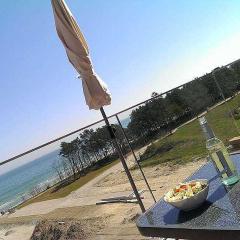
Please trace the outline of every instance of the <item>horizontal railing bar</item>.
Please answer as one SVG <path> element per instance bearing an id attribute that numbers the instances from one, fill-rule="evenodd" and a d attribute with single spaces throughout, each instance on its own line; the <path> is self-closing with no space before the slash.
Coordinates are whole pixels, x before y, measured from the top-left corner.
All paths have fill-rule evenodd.
<path id="1" fill-rule="evenodd" d="M 69 133 L 57 138 L 50 141 L 37 147 L 31 149 L 18 155 L 17 155 L 2 162 L 0 162 L 0 166 L 12 161 L 23 156 L 28 154 L 32 152 L 40 149 L 44 147 L 60 140 L 66 137 L 70 136 L 83 130 L 90 127 L 103 121 L 103 119 L 98 121 L 97 121 L 93 123 L 82 128 L 81 128 Z"/>
<path id="2" fill-rule="evenodd" d="M 186 83 L 180 85 L 176 87 L 166 91 L 162 93 L 148 99 L 137 104 L 125 109 L 118 112 L 108 117 L 109 118 L 110 118 L 117 115 L 129 110 L 133 108 L 138 107 L 138 106 L 148 102 L 152 100 L 153 99 L 161 97 L 161 96 L 169 93 L 175 90 L 181 88 L 179 87 L 183 87 L 183 86 L 192 82 L 196 80 L 194 79 Z M 223 67 L 227 67 L 239 61 L 240 59 L 236 60 L 226 65 L 222 66 Z M 212 73 L 208 73 L 206 75 L 210 74 Z M 200 79 L 202 78 L 200 77 L 199 77 Z"/>
<path id="3" fill-rule="evenodd" d="M 79 132 L 96 124 L 103 122 L 103 119 L 102 119 L 84 127 L 73 131 L 67 134 L 52 140 L 44 144 L 38 146 L 20 154 L 10 158 L 4 161 L 0 162 L 0 166 L 12 161 L 23 156 L 47 146 L 64 138 L 72 135 Z M 113 114 L 108 117 L 109 118 L 111 118 L 117 115 L 129 110 L 145 103 L 151 100 L 159 97 L 182 86 L 186 85 L 184 84 L 172 89 L 158 95 L 148 99 L 144 101 L 132 106 L 128 108 Z"/>
<path id="4" fill-rule="evenodd" d="M 37 147 L 31 149 L 15 156 L 8 159 L 4 161 L 0 162 L 0 166 L 10 162 L 28 154 L 35 151 L 47 146 L 64 138 L 72 135 L 79 132 L 96 124 L 103 122 L 104 121 L 103 119 L 98 121 L 97 121 L 82 128 L 76 130 L 57 138 L 50 141 Z M 183 87 L 183 86 L 192 82 L 196 80 L 195 79 L 180 85 L 176 87 L 166 91 L 162 93 L 148 99 L 132 106 L 122 110 L 109 116 L 108 118 L 111 118 L 116 116 L 133 108 L 135 108 L 152 100 L 160 97 L 163 95 L 167 94 L 179 88 Z M 235 63 L 239 61 L 239 59 L 225 65 L 221 67 L 226 67 L 230 66 Z M 207 73 L 210 74 L 212 73 Z"/>
<path id="5" fill-rule="evenodd" d="M 177 89 L 187 84 L 186 82 L 185 84 L 179 85 L 179 86 L 167 91 L 157 95 L 141 102 L 137 104 L 125 109 L 118 112 L 108 117 L 110 118 L 112 117 L 120 114 L 131 109 L 139 106 L 152 100 L 156 98 L 158 98 L 162 96 L 163 95 L 167 94 L 172 91 Z M 193 80 L 189 82 L 188 83 L 189 83 L 193 81 Z"/>

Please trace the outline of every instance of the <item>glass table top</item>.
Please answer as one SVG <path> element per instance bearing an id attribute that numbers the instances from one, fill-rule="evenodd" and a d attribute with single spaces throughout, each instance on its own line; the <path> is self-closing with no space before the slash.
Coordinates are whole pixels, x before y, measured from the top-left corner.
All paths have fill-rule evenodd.
<path id="1" fill-rule="evenodd" d="M 216 231 L 221 232 L 221 234 L 232 234 L 236 233 L 239 237 L 234 239 L 240 239 L 240 181 L 231 187 L 227 187 L 222 184 L 212 163 L 208 162 L 191 176 L 186 180 L 199 179 L 209 179 L 209 191 L 207 199 L 202 206 L 194 210 L 188 212 L 184 212 L 168 204 L 162 199 L 159 201 L 151 208 L 141 215 L 137 221 L 137 225 L 140 231 L 144 235 L 150 236 L 173 237 L 178 237 L 192 239 L 201 239 L 197 236 L 193 238 L 192 234 L 197 235 L 197 232 L 216 233 Z M 236 155 L 232 155 L 232 158 L 239 172 L 240 172 L 240 154 Z M 222 239 L 227 239 L 226 237 Z"/>

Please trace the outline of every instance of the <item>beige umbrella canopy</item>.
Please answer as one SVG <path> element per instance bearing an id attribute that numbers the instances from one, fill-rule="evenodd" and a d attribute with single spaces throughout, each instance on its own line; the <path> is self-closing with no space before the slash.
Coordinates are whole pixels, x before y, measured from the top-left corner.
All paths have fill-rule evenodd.
<path id="1" fill-rule="evenodd" d="M 51 0 L 54 14 L 56 28 L 58 35 L 62 42 L 65 48 L 69 60 L 80 75 L 81 78 L 86 102 L 90 109 L 99 110 L 102 106 L 111 104 L 111 96 L 106 85 L 99 77 L 94 71 L 91 60 L 89 54 L 89 50 L 86 42 L 83 35 L 80 30 L 70 10 L 66 4 L 64 0 Z"/>

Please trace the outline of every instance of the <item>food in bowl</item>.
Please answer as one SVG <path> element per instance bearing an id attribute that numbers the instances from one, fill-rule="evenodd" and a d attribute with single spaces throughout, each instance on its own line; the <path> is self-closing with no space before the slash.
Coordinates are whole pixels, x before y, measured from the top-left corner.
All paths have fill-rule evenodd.
<path id="1" fill-rule="evenodd" d="M 198 207 L 199 206 L 206 200 L 208 193 L 209 188 L 208 181 L 205 179 L 197 179 L 192 181 L 178 184 L 177 186 L 165 194 L 164 199 L 166 202 L 182 210 L 186 211 L 191 210 Z"/>
<path id="2" fill-rule="evenodd" d="M 195 181 L 197 182 L 183 183 L 181 183 L 177 186 L 168 192 L 165 196 L 168 202 L 180 200 L 189 198 L 195 195 L 204 189 L 204 188 L 208 185 L 199 181 Z"/>

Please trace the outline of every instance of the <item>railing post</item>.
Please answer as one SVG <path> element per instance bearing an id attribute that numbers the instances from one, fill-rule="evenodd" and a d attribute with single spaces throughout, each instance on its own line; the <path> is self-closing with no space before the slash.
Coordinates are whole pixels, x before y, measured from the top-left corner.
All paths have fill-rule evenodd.
<path id="1" fill-rule="evenodd" d="M 132 188 L 135 195 L 138 201 L 140 207 L 143 213 L 144 212 L 146 211 L 135 184 L 131 174 L 126 163 L 124 156 L 122 152 L 121 148 L 118 143 L 114 132 L 110 124 L 103 108 L 102 106 L 100 109 L 101 112 L 107 127 L 111 138 L 112 139 L 118 153 L 120 159 L 122 163 L 124 169 L 126 173 Z"/>
<path id="2" fill-rule="evenodd" d="M 136 163 L 142 175 L 144 180 L 151 195 L 155 203 L 156 203 L 156 200 L 151 189 L 149 184 L 147 180 L 140 164 L 139 163 L 135 153 L 128 138 L 124 129 L 121 123 L 117 114 L 115 115 L 122 132 L 125 138 L 126 139 L 130 149 L 132 153 Z"/>

